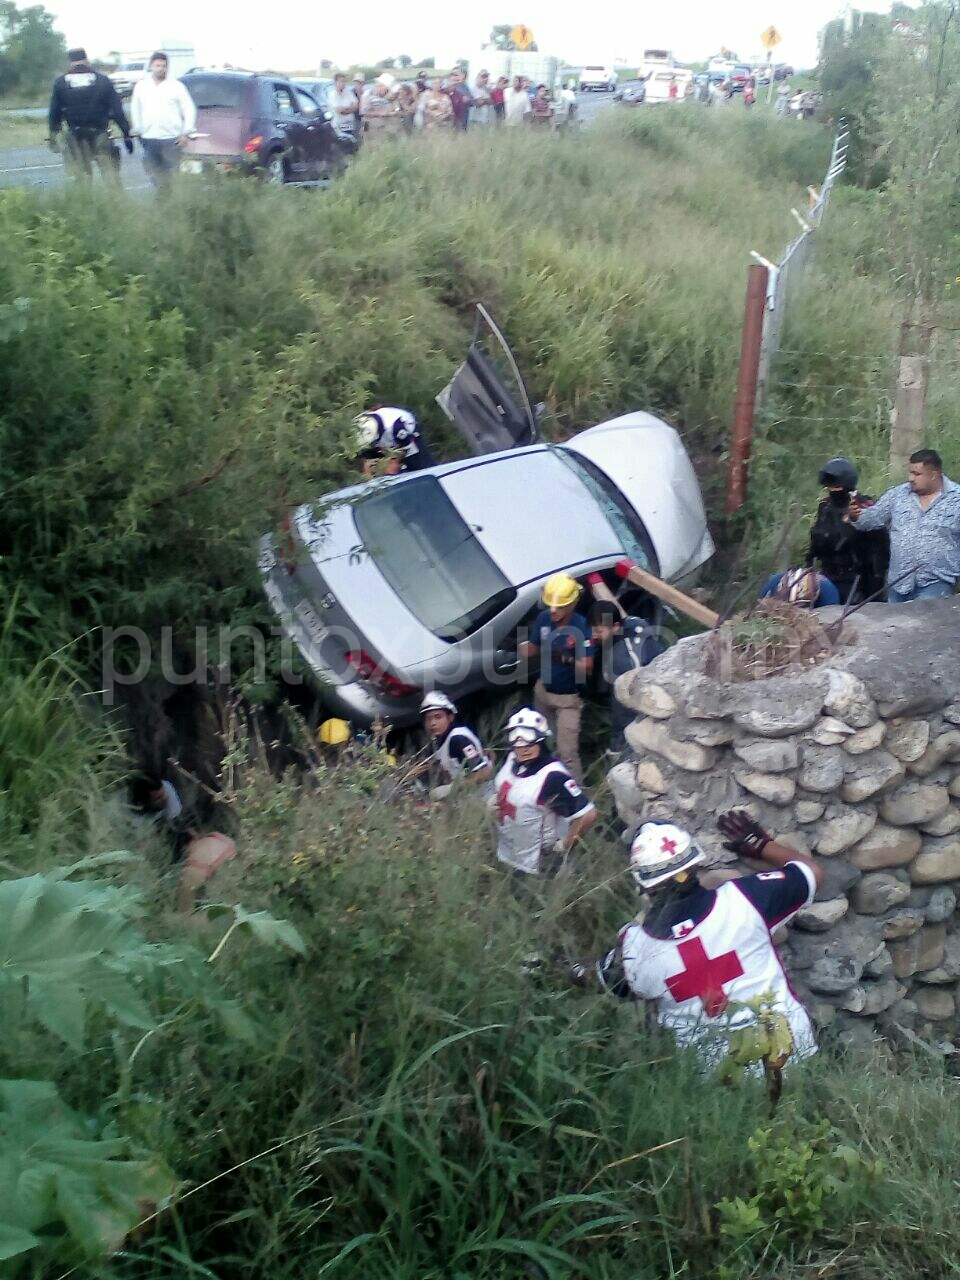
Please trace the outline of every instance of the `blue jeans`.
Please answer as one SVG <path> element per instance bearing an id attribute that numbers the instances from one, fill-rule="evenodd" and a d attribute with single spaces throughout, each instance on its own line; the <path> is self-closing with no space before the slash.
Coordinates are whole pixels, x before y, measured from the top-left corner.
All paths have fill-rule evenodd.
<path id="1" fill-rule="evenodd" d="M 920 599 L 935 599 L 948 597 L 954 595 L 954 584 L 941 581 L 936 581 L 921 587 L 916 587 L 910 592 L 902 593 L 893 588 L 888 588 L 888 603 L 901 604 Z"/>
<path id="2" fill-rule="evenodd" d="M 179 170 L 180 157 L 181 153 L 175 139 L 158 139 L 142 138 L 143 162 L 147 176 L 155 188 L 167 189 Z"/>

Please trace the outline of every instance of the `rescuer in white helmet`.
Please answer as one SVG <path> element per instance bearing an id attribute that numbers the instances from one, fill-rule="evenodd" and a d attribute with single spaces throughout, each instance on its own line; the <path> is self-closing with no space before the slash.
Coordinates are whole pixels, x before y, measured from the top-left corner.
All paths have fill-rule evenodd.
<path id="1" fill-rule="evenodd" d="M 354 419 L 358 456 L 364 477 L 371 478 L 378 474 L 395 475 L 406 471 L 419 470 L 433 465 L 433 460 L 423 440 L 416 417 L 409 410 L 392 406 L 381 406 L 359 415 Z"/>
<path id="2" fill-rule="evenodd" d="M 460 780 L 473 784 L 485 784 L 493 775 L 493 763 L 476 734 L 464 725 L 457 723 L 458 710 L 455 703 L 445 694 L 439 691 L 431 691 L 426 694 L 421 702 L 420 713 L 425 729 L 431 740 L 432 753 L 423 770 L 437 774 L 436 780 L 430 791 L 431 798 L 437 800 L 445 798 L 450 792 L 455 781 Z"/>
<path id="3" fill-rule="evenodd" d="M 552 755 L 548 743 L 549 730 L 545 716 L 531 708 L 523 708 L 511 716 L 507 724 L 507 737 L 511 750 L 496 776 L 491 804 L 495 807 L 499 831 L 497 858 L 517 872 L 534 875 L 557 870 L 563 865 L 574 843 L 596 820 L 596 809 L 563 763 Z"/>
<path id="4" fill-rule="evenodd" d="M 809 1015 L 792 992 L 770 933 L 813 901 L 824 874 L 811 857 L 779 844 L 743 810 L 732 810 L 717 818 L 727 849 L 770 865 L 768 870 L 707 889 L 701 885 L 696 870 L 705 857 L 689 833 L 673 824 L 645 823 L 631 844 L 630 869 L 639 887 L 649 896 L 649 908 L 642 923 L 631 923 L 621 931 L 617 944 L 595 967 L 602 985 L 618 995 L 652 1001 L 660 1025 L 672 1031 L 681 1045 L 697 1045 L 709 1060 L 715 1055 L 718 1038 L 725 1049 L 726 1033 L 752 1023 L 754 1016 L 744 1003 L 770 993 L 789 1025 L 793 1040 L 792 1057 L 801 1058 L 817 1051 Z M 590 965 L 575 964 L 570 976 L 581 985 L 588 979 Z"/>

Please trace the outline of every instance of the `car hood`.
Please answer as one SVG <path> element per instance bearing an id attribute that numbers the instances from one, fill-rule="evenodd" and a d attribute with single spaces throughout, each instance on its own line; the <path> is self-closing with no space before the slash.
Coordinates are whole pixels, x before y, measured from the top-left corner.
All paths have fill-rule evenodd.
<path id="1" fill-rule="evenodd" d="M 662 579 L 677 580 L 690 574 L 712 555 L 715 547 L 708 530 L 701 491 L 691 462 L 677 430 L 650 414 L 636 411 L 579 433 L 562 446 L 592 462 L 616 485 L 644 521 L 657 553 Z"/>

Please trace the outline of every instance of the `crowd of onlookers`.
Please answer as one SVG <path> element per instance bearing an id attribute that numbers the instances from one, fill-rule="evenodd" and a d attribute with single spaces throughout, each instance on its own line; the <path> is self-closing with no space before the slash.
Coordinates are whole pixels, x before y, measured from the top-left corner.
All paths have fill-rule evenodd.
<path id="1" fill-rule="evenodd" d="M 503 76 L 494 81 L 487 70 L 479 70 L 471 84 L 463 71 L 455 70 L 444 77 L 431 78 L 422 70 L 414 80 L 401 81 L 385 71 L 369 86 L 359 74 L 351 83 L 343 73 L 337 73 L 324 104 L 333 112 L 335 128 L 343 138 L 359 143 L 364 138 L 425 131 L 465 131 L 470 128 L 533 126 L 555 128 L 571 124 L 576 114 L 576 95 L 570 87 L 561 89 L 552 95 L 547 84 L 534 85 L 524 76 L 515 76 L 512 81 Z"/>

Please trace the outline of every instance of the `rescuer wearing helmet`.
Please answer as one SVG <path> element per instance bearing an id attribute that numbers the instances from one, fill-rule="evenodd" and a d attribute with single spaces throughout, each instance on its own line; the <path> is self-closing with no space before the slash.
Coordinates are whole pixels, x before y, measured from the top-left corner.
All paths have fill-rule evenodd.
<path id="1" fill-rule="evenodd" d="M 508 719 L 506 734 L 511 750 L 496 777 L 490 807 L 495 807 L 499 831 L 497 858 L 516 871 L 530 875 L 558 870 L 564 863 L 577 838 L 596 821 L 596 810 L 563 763 L 551 754 L 548 744 L 549 728 L 545 717 L 533 708 L 522 708 Z"/>
<path id="2" fill-rule="evenodd" d="M 439 776 L 437 783 L 430 790 L 431 799 L 443 799 L 448 795 L 454 782 L 461 779 L 472 784 L 483 784 L 493 776 L 493 765 L 476 734 L 465 726 L 457 723 L 457 706 L 448 696 L 437 690 L 426 694 L 421 703 L 420 712 L 426 731 L 431 739 L 432 753 L 426 767 L 435 770 Z"/>
<path id="3" fill-rule="evenodd" d="M 381 406 L 357 416 L 354 420 L 358 453 L 364 478 L 371 478 L 377 474 L 395 475 L 405 471 L 419 470 L 433 465 L 433 460 L 422 438 L 416 417 L 409 410 L 391 406 Z"/>
<path id="4" fill-rule="evenodd" d="M 781 574 L 773 575 L 766 584 L 760 598 L 773 598 L 790 603 L 802 608 L 815 608 L 839 605 L 841 601 L 841 596 L 832 582 L 825 576 L 816 572 L 813 568 L 794 567 Z"/>
<path id="5" fill-rule="evenodd" d="M 594 967 L 602 985 L 620 996 L 646 999 L 654 1003 L 660 1025 L 672 1031 L 681 1045 L 696 1045 L 709 1062 L 717 1055 L 717 1032 L 722 1033 L 720 1049 L 725 1049 L 726 1034 L 754 1021 L 754 1013 L 742 1005 L 772 991 L 775 1006 L 790 1026 L 795 1059 L 815 1053 L 816 1043 L 810 1018 L 791 990 L 771 935 L 772 930 L 793 918 L 796 912 L 813 901 L 824 874 L 813 858 L 779 844 L 743 809 L 720 814 L 718 824 L 728 850 L 769 864 L 770 870 L 727 882 L 712 890 L 702 887 L 695 870 L 705 857 L 688 832 L 671 824 L 645 823 L 633 841 L 629 866 L 638 886 L 649 896 L 649 908 L 641 923 L 630 923 L 621 932 L 616 946 Z M 591 966 L 579 962 L 570 968 L 570 977 L 581 986 L 587 983 Z"/>
<path id="6" fill-rule="evenodd" d="M 584 616 L 575 610 L 582 590 L 576 580 L 567 573 L 559 572 L 548 578 L 543 589 L 542 600 L 545 607 L 537 616 L 530 630 L 530 639 L 519 647 L 520 657 L 540 659 L 539 676 L 534 686 L 534 706 L 547 720 L 556 743 L 557 754 L 577 780 L 583 778 L 579 750 L 579 737 L 583 703 L 581 691 L 590 677 L 593 666 L 593 644 L 591 630 Z"/>
<path id="7" fill-rule="evenodd" d="M 854 464 L 846 458 L 833 458 L 826 463 L 819 474 L 819 482 L 827 491 L 819 504 L 811 530 L 806 565 L 817 565 L 836 587 L 844 603 L 853 595 L 853 602 L 857 603 L 883 590 L 889 559 L 889 538 L 885 528 L 862 534 L 853 529 L 847 518 L 852 502 L 862 508 L 873 506 L 875 500 L 857 492 L 858 473 Z"/>

